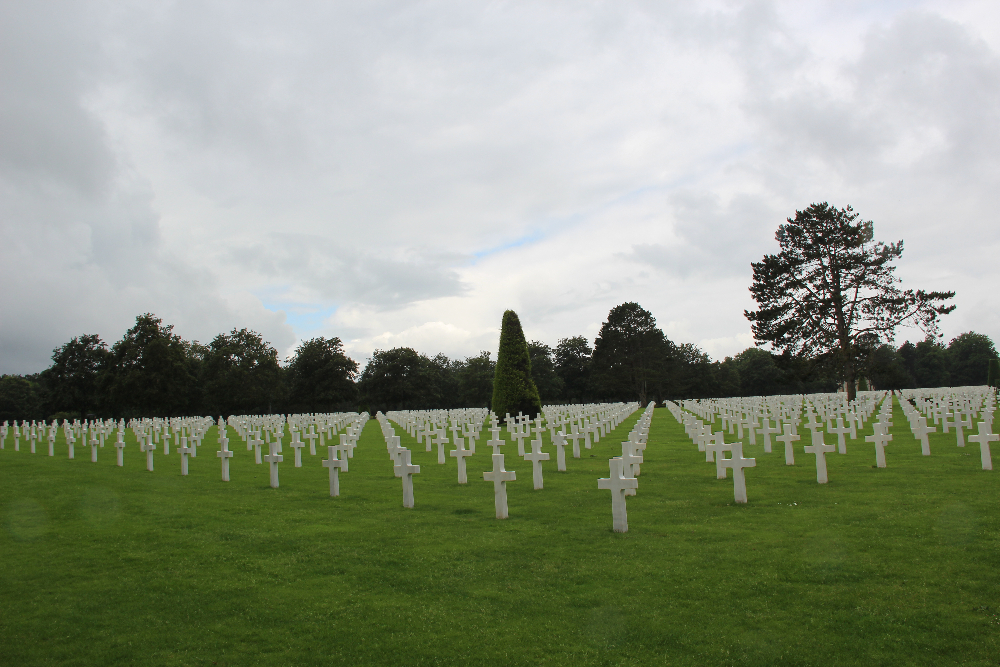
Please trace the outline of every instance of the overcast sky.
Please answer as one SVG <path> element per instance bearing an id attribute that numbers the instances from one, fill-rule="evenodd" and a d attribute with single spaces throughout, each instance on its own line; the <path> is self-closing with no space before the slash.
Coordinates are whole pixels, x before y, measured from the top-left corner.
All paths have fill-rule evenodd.
<path id="1" fill-rule="evenodd" d="M 750 262 L 778 249 L 773 232 L 789 216 L 819 200 L 855 208 L 884 241 L 906 240 L 898 271 L 906 287 L 957 291 L 957 310 L 943 321 L 945 340 L 970 329 L 1000 339 L 1000 4 L 993 1 L 904 2 L 474 2 L 30 2 L 2 0 L 0 21 L 0 373 L 29 373 L 45 369 L 53 349 L 76 335 L 95 332 L 111 344 L 144 312 L 154 312 L 185 338 L 207 342 L 218 333 L 245 326 L 261 333 L 286 357 L 305 338 L 337 335 L 362 365 L 373 349 L 405 346 L 458 358 L 496 349 L 503 310 L 516 309 L 528 337 L 554 345 L 562 337 L 595 335 L 612 306 L 634 300 L 651 312 L 672 341 L 696 343 L 716 360 L 750 346 Z M 919 331 L 901 330 L 897 340 L 923 338 Z"/>

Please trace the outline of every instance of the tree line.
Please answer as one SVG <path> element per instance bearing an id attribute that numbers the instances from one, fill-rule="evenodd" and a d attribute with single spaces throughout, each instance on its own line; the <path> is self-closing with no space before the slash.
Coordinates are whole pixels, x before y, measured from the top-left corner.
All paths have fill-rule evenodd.
<path id="1" fill-rule="evenodd" d="M 0 420 L 68 418 L 252 414 L 407 409 L 490 407 L 496 363 L 490 351 L 463 359 L 423 354 L 407 347 L 375 351 L 364 369 L 346 355 L 341 339 L 320 337 L 302 342 L 288 359 L 281 361 L 275 348 L 255 332 L 243 329 L 217 335 L 208 345 L 184 340 L 150 313 L 140 315 L 122 339 L 109 346 L 96 335 L 80 335 L 54 350 L 50 367 L 35 375 L 0 377 Z M 844 371 L 835 352 L 812 355 L 774 354 L 755 346 L 717 362 L 693 344 L 675 344 L 657 327 L 655 318 L 637 303 L 629 302 L 611 309 L 593 344 L 582 334 L 560 339 L 554 347 L 537 340 L 528 342 L 531 374 L 543 404 L 649 400 L 830 392 L 843 387 Z M 896 347 L 886 344 L 858 345 L 855 366 L 860 388 L 894 389 L 987 384 L 990 362 L 996 364 L 997 352 L 990 337 L 968 331 L 946 345 L 933 338 Z"/>

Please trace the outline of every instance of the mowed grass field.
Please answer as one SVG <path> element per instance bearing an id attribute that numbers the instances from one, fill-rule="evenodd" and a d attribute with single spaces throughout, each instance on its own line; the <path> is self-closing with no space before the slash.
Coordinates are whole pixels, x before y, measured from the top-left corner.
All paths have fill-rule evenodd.
<path id="1" fill-rule="evenodd" d="M 596 488 L 639 412 L 559 474 L 554 459 L 545 465 L 545 489 L 532 491 L 531 467 L 506 446 L 507 467 L 519 475 L 509 487 L 510 520 L 495 520 L 492 484 L 481 480 L 491 452 L 481 441 L 469 464 L 469 484 L 457 485 L 455 459 L 443 465 L 397 428 L 422 472 L 414 478 L 416 507 L 407 511 L 376 421 L 369 422 L 341 483 L 341 498 L 329 498 L 327 469 L 306 452 L 303 468 L 295 469 L 287 446 L 278 490 L 269 488 L 267 471 L 232 433 L 232 483 L 222 483 L 214 431 L 182 478 L 179 455 L 157 453 L 152 474 L 131 438 L 120 469 L 109 441 L 94 465 L 85 446 L 69 461 L 60 435 L 54 458 L 13 448 L 9 436 L 0 459 L 0 665 L 996 665 L 1000 660 L 1000 472 L 982 472 L 977 444 L 956 448 L 954 434 L 931 436 L 933 456 L 923 458 L 897 405 L 887 469 L 876 469 L 873 445 L 849 440 L 847 455 L 828 455 L 830 484 L 816 484 L 814 458 L 797 449 L 795 467 L 785 466 L 781 446 L 764 455 L 762 446 L 744 448 L 758 466 L 747 470 L 748 505 L 734 505 L 732 479 L 721 480 L 666 409 L 656 409 L 636 497 L 628 498 L 629 533 L 612 533 L 610 493 Z"/>

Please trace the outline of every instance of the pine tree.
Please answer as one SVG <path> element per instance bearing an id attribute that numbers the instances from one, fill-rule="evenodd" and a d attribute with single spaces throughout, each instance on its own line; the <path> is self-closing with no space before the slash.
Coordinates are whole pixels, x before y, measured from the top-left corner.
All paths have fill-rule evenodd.
<path id="1" fill-rule="evenodd" d="M 520 412 L 533 418 L 541 412 L 541 402 L 538 390 L 532 378 L 529 350 L 518 316 L 513 310 L 506 310 L 503 317 L 499 348 L 493 387 L 492 409 L 501 419 L 506 414 L 516 415 Z"/>
<path id="2" fill-rule="evenodd" d="M 900 290 L 893 262 L 902 256 L 903 241 L 887 244 L 874 241 L 872 221 L 857 221 L 859 215 L 850 207 L 837 209 L 825 202 L 812 205 L 779 227 L 775 237 L 782 251 L 775 255 L 765 255 L 760 263 L 752 263 L 753 281 L 750 291 L 760 309 L 746 312 L 757 344 L 770 343 L 775 349 L 795 354 L 834 353 L 847 385 L 848 398 L 854 400 L 859 344 L 868 340 L 868 348 L 892 341 L 895 327 L 906 324 L 915 325 L 929 335 L 937 338 L 939 316 L 952 312 L 956 306 L 946 304 L 955 292 Z"/>

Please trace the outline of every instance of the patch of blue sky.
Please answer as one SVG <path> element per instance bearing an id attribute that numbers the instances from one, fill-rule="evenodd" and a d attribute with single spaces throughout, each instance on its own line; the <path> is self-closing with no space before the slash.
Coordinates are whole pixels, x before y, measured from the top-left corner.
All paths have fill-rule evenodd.
<path id="1" fill-rule="evenodd" d="M 545 236 L 541 230 L 537 230 L 508 242 L 494 247 L 472 253 L 473 257 L 472 264 L 474 265 L 479 260 L 489 256 L 495 254 L 537 242 Z"/>
<path id="2" fill-rule="evenodd" d="M 305 332 L 315 331 L 322 328 L 327 320 L 337 311 L 337 305 L 327 306 L 286 302 L 270 302 L 264 301 L 263 304 L 265 308 L 273 312 L 284 312 L 286 322 L 292 326 L 296 334 L 300 336 Z"/>

